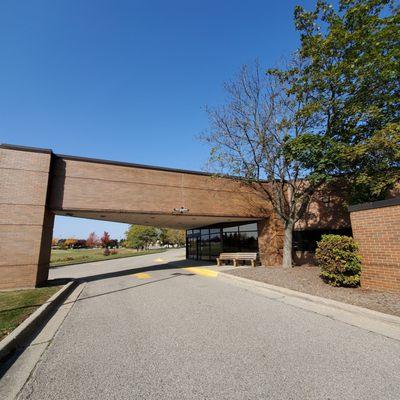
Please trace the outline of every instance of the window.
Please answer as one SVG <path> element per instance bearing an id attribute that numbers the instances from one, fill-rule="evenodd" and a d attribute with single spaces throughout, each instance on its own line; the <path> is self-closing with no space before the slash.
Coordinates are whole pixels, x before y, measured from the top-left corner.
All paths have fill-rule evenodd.
<path id="1" fill-rule="evenodd" d="M 188 258 L 193 259 L 197 259 L 197 238 L 195 237 L 189 237 L 187 240 L 187 250 Z"/>
<path id="2" fill-rule="evenodd" d="M 232 223 L 227 224 L 215 225 L 209 228 L 193 229 L 190 237 L 189 234 L 190 230 L 187 232 L 188 236 L 187 242 L 188 248 L 188 257 L 194 259 L 213 260 L 222 252 L 258 252 L 258 234 L 256 222 L 250 222 L 242 225 L 238 225 L 232 226 Z"/>
<path id="3" fill-rule="evenodd" d="M 258 230 L 256 221 L 255 223 L 253 223 L 242 225 L 239 226 L 239 230 L 240 232 L 249 231 L 256 231 Z"/>
<path id="4" fill-rule="evenodd" d="M 239 246 L 238 239 L 238 233 L 231 232 L 229 233 L 224 233 L 223 236 L 223 252 L 235 252 Z"/>
<path id="5" fill-rule="evenodd" d="M 227 227 L 223 228 L 223 232 L 225 233 L 226 232 L 238 232 L 238 226 L 235 226 L 231 227 Z"/>
<path id="6" fill-rule="evenodd" d="M 202 235 L 201 238 L 201 250 L 200 248 L 201 254 L 201 259 L 205 260 L 209 260 L 210 258 L 210 238 L 209 234 L 205 235 Z"/>
<path id="7" fill-rule="evenodd" d="M 258 251 L 258 236 L 257 232 L 243 232 L 241 233 L 240 234 L 240 247 L 241 251 L 247 252 L 251 252 Z"/>
<path id="8" fill-rule="evenodd" d="M 321 239 L 322 234 L 335 234 L 348 236 L 352 236 L 352 232 L 350 228 L 345 229 L 330 230 L 328 229 L 324 230 L 318 229 L 320 230 L 313 230 L 297 231 L 293 232 L 293 249 L 297 251 L 306 251 L 315 252 L 317 246 L 317 242 Z"/>

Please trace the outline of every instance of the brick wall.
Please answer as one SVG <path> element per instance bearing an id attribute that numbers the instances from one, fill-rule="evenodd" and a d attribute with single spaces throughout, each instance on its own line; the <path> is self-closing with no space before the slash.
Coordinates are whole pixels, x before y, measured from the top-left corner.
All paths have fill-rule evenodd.
<path id="1" fill-rule="evenodd" d="M 283 228 L 281 223 L 272 212 L 271 204 L 261 195 L 236 180 L 216 177 L 200 173 L 59 155 L 55 155 L 49 150 L 6 145 L 0 145 L 0 289 L 31 287 L 47 280 L 54 214 L 105 220 L 180 228 L 210 225 L 214 223 L 238 221 L 256 218 L 261 220 L 259 224 L 259 239 L 260 255 L 263 265 L 280 265 L 282 256 Z M 297 229 L 307 229 L 348 226 L 348 218 L 337 196 L 330 192 L 327 201 L 323 200 L 321 196 L 311 206 L 306 218 L 298 223 Z M 172 209 L 182 206 L 188 208 L 189 214 L 176 216 Z"/>
<path id="2" fill-rule="evenodd" d="M 20 151 L 4 148 L 0 148 L 0 290 L 6 289 L 32 287 L 46 281 L 50 256 L 51 240 L 54 217 L 46 205 L 51 157 L 51 151 L 38 152 Z"/>
<path id="3" fill-rule="evenodd" d="M 392 199 L 376 202 L 357 205 L 350 207 L 350 214 L 353 233 L 355 240 L 359 244 L 362 261 L 362 270 L 361 283 L 362 287 L 400 293 L 400 197 Z"/>

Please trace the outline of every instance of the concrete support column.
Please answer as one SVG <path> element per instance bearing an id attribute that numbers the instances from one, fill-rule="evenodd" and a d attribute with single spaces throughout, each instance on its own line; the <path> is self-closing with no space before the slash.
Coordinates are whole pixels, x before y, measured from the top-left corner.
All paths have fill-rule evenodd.
<path id="1" fill-rule="evenodd" d="M 4 144 L 0 149 L 0 289 L 33 287 L 47 280 L 54 220 L 54 215 L 46 208 L 47 201 L 52 154 L 50 150 L 34 151 L 25 148 L 20 150 L 8 148 Z"/>
<path id="2" fill-rule="evenodd" d="M 258 238 L 260 261 L 263 266 L 282 266 L 283 246 L 283 238 L 284 230 L 283 225 L 276 215 L 272 214 L 269 218 L 259 221 L 258 222 Z"/>

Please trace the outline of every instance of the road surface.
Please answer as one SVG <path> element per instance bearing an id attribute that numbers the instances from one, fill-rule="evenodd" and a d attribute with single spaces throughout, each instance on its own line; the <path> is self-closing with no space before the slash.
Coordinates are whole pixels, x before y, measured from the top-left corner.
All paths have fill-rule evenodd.
<path id="1" fill-rule="evenodd" d="M 70 277 L 81 278 L 85 283 L 81 294 L 42 357 L 20 395 L 21 399 L 217 399 L 342 399 L 400 399 L 400 342 L 263 296 L 258 292 L 242 288 L 215 274 L 182 268 L 183 250 L 171 250 L 166 253 L 64 267 L 50 271 L 52 278 Z"/>

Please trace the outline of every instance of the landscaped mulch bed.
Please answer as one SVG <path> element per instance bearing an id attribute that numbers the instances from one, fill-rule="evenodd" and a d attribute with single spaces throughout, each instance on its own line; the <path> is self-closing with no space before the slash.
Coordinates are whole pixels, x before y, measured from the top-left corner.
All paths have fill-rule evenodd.
<path id="1" fill-rule="evenodd" d="M 319 276 L 320 268 L 313 266 L 302 266 L 288 269 L 267 267 L 245 268 L 240 268 L 224 272 L 234 275 L 302 292 L 343 302 L 367 308 L 389 314 L 400 316 L 400 295 L 381 292 L 358 288 L 351 288 L 333 287 L 323 282 Z"/>

